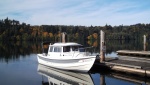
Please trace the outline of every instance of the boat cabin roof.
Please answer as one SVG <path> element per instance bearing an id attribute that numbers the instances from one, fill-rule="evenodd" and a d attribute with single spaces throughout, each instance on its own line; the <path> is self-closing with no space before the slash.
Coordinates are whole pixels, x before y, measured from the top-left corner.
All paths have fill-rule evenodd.
<path id="1" fill-rule="evenodd" d="M 82 45 L 77 43 L 71 42 L 67 43 L 56 43 L 50 46 L 82 46 Z"/>

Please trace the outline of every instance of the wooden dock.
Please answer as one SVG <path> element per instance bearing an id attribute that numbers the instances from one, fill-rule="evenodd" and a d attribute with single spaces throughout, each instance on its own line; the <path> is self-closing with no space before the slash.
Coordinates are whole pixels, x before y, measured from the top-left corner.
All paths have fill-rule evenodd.
<path id="1" fill-rule="evenodd" d="M 150 51 L 138 51 L 126 50 L 120 50 L 116 52 L 119 54 L 117 55 L 128 55 L 141 56 L 150 56 Z"/>
<path id="2" fill-rule="evenodd" d="M 150 55 L 150 51 L 146 51 L 146 37 L 144 34 L 144 44 L 143 42 L 144 51 L 137 51 L 125 50 L 121 50 L 117 51 L 118 55 L 128 55 L 129 57 L 123 56 L 122 58 L 121 56 L 117 58 L 114 58 L 110 57 L 112 58 L 105 57 L 106 48 L 105 35 L 105 34 L 101 29 L 100 34 L 101 34 L 100 37 L 101 35 L 100 39 L 101 43 L 100 41 L 100 55 L 96 55 L 99 56 L 100 59 L 96 59 L 98 60 L 94 63 L 102 67 L 103 67 L 105 68 L 101 68 L 102 70 L 106 68 L 104 67 L 106 67 L 110 69 L 111 70 L 117 71 L 124 72 L 128 73 L 142 76 L 146 77 L 150 77 L 150 59 L 146 59 L 145 57 L 145 59 L 142 57 L 143 58 L 138 57 L 134 58 L 136 57 L 131 57 L 131 56 L 143 56 L 148 57 L 147 56 L 149 57 Z"/>
<path id="3" fill-rule="evenodd" d="M 150 59 L 142 58 L 138 58 L 132 57 L 122 56 L 124 57 L 112 58 L 106 58 L 104 62 L 99 62 L 99 60 L 96 61 L 98 62 L 94 63 L 100 66 L 104 66 L 110 68 L 110 70 L 118 71 L 120 72 L 124 72 L 126 73 L 138 75 L 144 77 L 150 77 Z"/>

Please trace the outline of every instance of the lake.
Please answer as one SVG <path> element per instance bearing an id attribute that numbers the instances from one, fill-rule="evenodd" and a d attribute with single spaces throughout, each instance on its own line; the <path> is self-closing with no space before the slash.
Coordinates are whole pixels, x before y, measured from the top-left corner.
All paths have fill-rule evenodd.
<path id="1" fill-rule="evenodd" d="M 84 74 L 86 73 L 73 72 L 69 72 L 51 68 L 39 65 L 37 59 L 37 53 L 41 53 L 42 51 L 40 42 L 0 42 L 0 85 L 49 85 L 48 82 L 52 85 L 56 85 L 71 84 L 76 85 L 80 84 L 107 85 L 146 85 L 150 84 L 149 79 L 147 78 L 139 77 L 128 74 L 113 72 L 103 72 L 96 66 L 93 67 L 93 69 L 98 69 L 96 70 L 91 70 L 90 73 Z M 113 57 L 117 57 L 116 52 L 118 50 L 124 49 L 133 50 L 142 50 L 143 48 L 143 44 L 136 41 L 112 41 L 111 43 L 108 41 L 106 55 L 109 56 Z M 99 52 L 99 45 L 96 45 L 98 46 L 94 48 L 96 52 Z M 150 49 L 148 45 L 147 50 L 149 50 Z M 87 44 L 83 45 L 89 46 L 91 46 Z M 44 49 L 47 49 L 46 45 Z"/>

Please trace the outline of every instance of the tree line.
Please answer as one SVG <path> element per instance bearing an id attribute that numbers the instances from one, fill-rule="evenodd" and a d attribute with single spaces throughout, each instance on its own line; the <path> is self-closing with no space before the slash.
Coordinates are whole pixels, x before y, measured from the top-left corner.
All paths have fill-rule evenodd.
<path id="1" fill-rule="evenodd" d="M 107 24 L 104 26 L 77 26 L 69 25 L 71 26 L 61 25 L 43 25 L 37 26 L 39 25 L 31 26 L 30 24 L 22 23 L 18 22 L 20 21 L 8 19 L 8 17 L 5 19 L 1 19 L 0 22 L 0 40 L 3 41 L 24 41 L 60 41 L 61 39 L 61 32 L 63 32 L 67 33 L 66 41 L 74 41 L 87 40 L 92 41 L 99 40 L 100 30 L 103 30 L 106 34 L 106 39 L 111 40 L 141 40 L 143 35 L 146 35 L 148 40 L 150 40 L 150 24 L 141 24 L 141 23 L 133 25 L 127 26 L 122 25 L 116 26 L 107 25 Z"/>

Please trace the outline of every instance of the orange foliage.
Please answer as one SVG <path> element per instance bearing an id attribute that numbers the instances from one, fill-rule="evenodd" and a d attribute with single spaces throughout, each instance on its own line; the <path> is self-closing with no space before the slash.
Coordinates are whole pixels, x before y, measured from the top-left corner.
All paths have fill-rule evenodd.
<path id="1" fill-rule="evenodd" d="M 96 40 L 93 44 L 94 47 L 97 47 L 98 46 L 98 42 Z"/>
<path id="2" fill-rule="evenodd" d="M 43 37 L 47 37 L 48 36 L 48 32 L 43 32 Z"/>
<path id="3" fill-rule="evenodd" d="M 98 34 L 97 33 L 93 33 L 94 40 L 95 39 L 97 39 L 98 38 Z"/>
<path id="4" fill-rule="evenodd" d="M 61 33 L 59 32 L 57 36 L 60 37 L 61 37 Z"/>
<path id="5" fill-rule="evenodd" d="M 46 49 L 47 49 L 49 45 L 43 45 L 43 48 Z"/>
<path id="6" fill-rule="evenodd" d="M 53 36 L 53 33 L 49 33 L 49 35 L 52 39 Z"/>
<path id="7" fill-rule="evenodd" d="M 93 38 L 92 37 L 92 35 L 90 35 L 86 38 L 89 39 Z"/>
<path id="8" fill-rule="evenodd" d="M 33 31 L 31 35 L 34 36 L 36 36 L 36 31 Z"/>
<path id="9" fill-rule="evenodd" d="M 89 41 L 86 42 L 91 46 L 93 44 Z"/>

